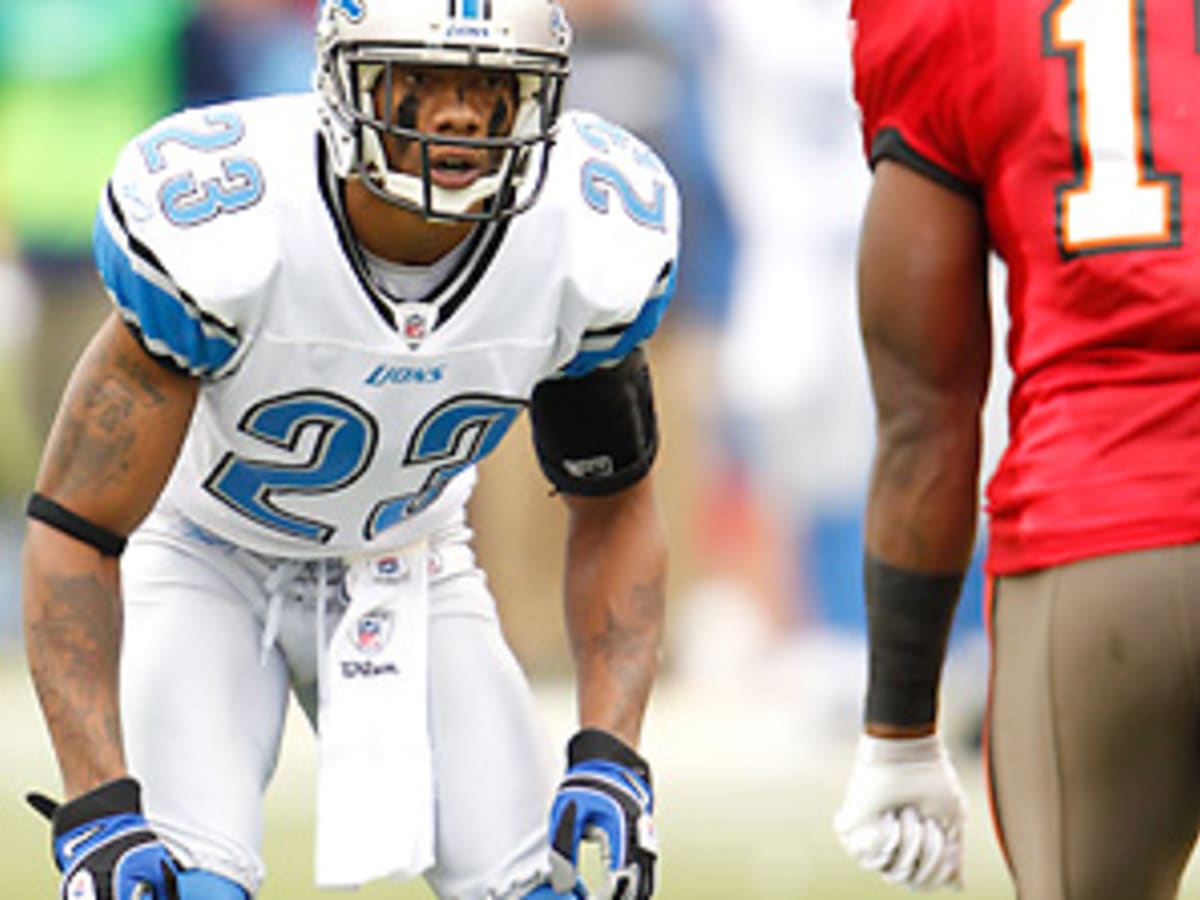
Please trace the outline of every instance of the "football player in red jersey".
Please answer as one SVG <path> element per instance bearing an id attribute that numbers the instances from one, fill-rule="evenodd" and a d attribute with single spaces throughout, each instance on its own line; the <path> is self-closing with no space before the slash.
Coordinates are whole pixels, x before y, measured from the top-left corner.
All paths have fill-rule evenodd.
<path id="1" fill-rule="evenodd" d="M 947 637 L 976 529 L 982 411 L 992 346 L 986 261 L 993 250 L 1008 266 L 1009 442 L 987 491 L 992 667 L 986 746 L 991 806 L 1000 840 L 1021 900 L 1174 897 L 1200 824 L 1200 312 L 1200 33 L 1196 4 L 1134 0 L 854 0 L 855 91 L 874 180 L 861 235 L 859 271 L 861 325 L 877 409 L 877 446 L 868 499 L 865 570 L 870 652 L 864 735 L 835 828 L 855 862 L 897 883 L 926 888 L 961 883 L 964 798 L 937 729 L 938 689 Z"/>

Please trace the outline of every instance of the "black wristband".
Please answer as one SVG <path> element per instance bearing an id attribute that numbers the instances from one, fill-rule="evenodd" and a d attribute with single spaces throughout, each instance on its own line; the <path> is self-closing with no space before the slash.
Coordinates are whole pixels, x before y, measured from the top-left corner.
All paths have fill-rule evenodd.
<path id="1" fill-rule="evenodd" d="M 651 777 L 649 765 L 639 754 L 618 738 L 610 733 L 597 728 L 585 728 L 576 733 L 568 743 L 568 765 L 573 766 L 589 760 L 603 760 L 618 763 L 633 771 L 643 779 L 647 785 L 651 785 Z"/>
<path id="2" fill-rule="evenodd" d="M 34 492 L 28 500 L 26 512 L 29 517 L 40 521 L 66 534 L 91 546 L 105 556 L 118 557 L 123 553 L 127 539 L 95 524 L 44 495 Z"/>
<path id="3" fill-rule="evenodd" d="M 54 839 L 88 822 L 114 815 L 125 814 L 141 814 L 140 784 L 132 777 L 123 777 L 103 784 L 89 792 L 59 806 L 52 817 Z"/>
<path id="4" fill-rule="evenodd" d="M 929 574 L 898 568 L 867 554 L 864 561 L 864 574 L 870 651 L 865 716 L 868 723 L 908 728 L 923 726 L 936 722 L 938 693 L 942 667 L 964 574 Z"/>

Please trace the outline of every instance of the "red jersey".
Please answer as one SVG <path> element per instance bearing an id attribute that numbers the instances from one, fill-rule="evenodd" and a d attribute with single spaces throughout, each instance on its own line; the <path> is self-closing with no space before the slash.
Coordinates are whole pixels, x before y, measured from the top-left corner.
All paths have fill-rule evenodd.
<path id="1" fill-rule="evenodd" d="M 893 158 L 982 201 L 992 245 L 1008 266 L 1008 360 L 1013 372 L 1008 447 L 987 489 L 990 540 L 988 570 L 997 574 L 1020 572 L 1089 556 L 1200 540 L 1200 31 L 1195 4 L 1165 0 L 855 0 L 855 89 L 869 158 Z"/>

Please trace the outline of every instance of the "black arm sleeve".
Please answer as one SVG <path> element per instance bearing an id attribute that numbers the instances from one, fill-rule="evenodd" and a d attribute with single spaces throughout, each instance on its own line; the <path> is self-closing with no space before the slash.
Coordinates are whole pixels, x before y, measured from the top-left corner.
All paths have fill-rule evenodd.
<path id="1" fill-rule="evenodd" d="M 867 552 L 864 564 L 869 642 L 869 663 L 866 708 L 866 722 L 901 727 L 925 726 L 936 721 L 941 674 L 964 573 L 929 574 L 892 566 Z"/>
<path id="2" fill-rule="evenodd" d="M 582 377 L 564 377 L 542 382 L 534 390 L 530 411 L 535 448 L 544 474 L 560 492 L 588 496 L 601 496 L 615 493 L 636 483 L 650 470 L 658 449 L 658 433 L 650 372 L 644 351 L 639 346 L 613 367 L 595 369 Z"/>

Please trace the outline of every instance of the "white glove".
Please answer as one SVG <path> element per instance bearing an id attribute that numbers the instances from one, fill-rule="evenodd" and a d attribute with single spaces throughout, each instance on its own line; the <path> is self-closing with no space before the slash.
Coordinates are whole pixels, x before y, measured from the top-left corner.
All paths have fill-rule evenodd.
<path id="1" fill-rule="evenodd" d="M 886 739 L 863 735 L 859 739 L 854 768 L 841 807 L 834 817 L 834 827 L 843 847 L 862 869 L 879 872 L 885 880 L 917 890 L 935 890 L 942 887 L 963 888 L 963 838 L 967 808 L 961 785 L 940 736 L 935 734 L 927 737 Z"/>

